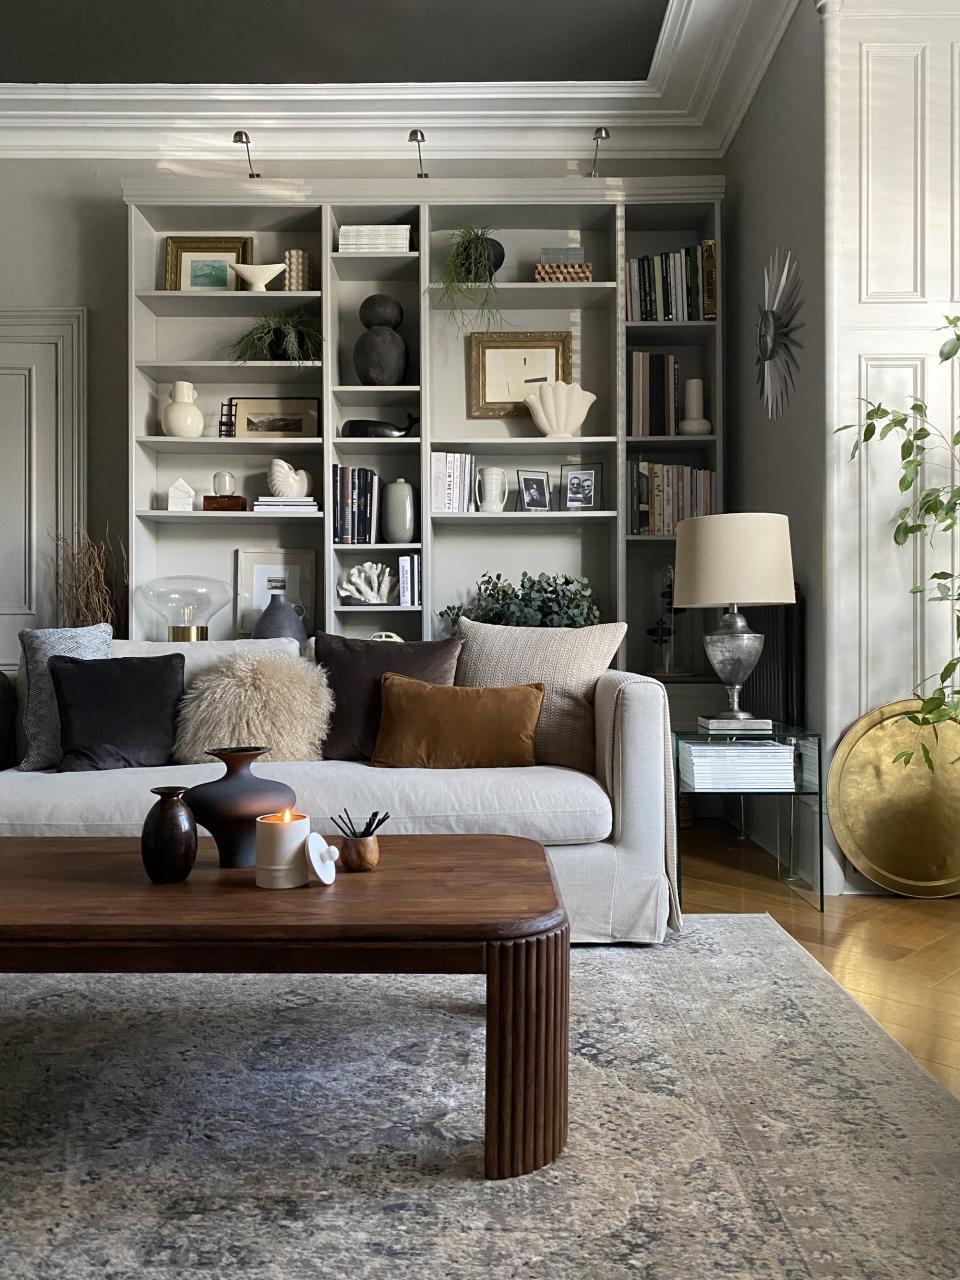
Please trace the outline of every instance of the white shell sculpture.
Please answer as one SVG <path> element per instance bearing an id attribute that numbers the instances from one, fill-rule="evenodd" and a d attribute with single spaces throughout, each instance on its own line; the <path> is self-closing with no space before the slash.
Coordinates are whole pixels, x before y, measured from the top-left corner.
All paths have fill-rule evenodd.
<path id="1" fill-rule="evenodd" d="M 275 497 L 300 498 L 305 497 L 311 493 L 313 485 L 312 477 L 305 469 L 298 470 L 282 459 L 276 458 L 270 461 L 267 474 L 269 492 Z"/>
<path id="2" fill-rule="evenodd" d="M 350 569 L 345 580 L 341 579 L 337 587 L 338 596 L 347 603 L 352 602 L 378 604 L 395 603 L 399 597 L 399 584 L 390 568 L 382 563 L 365 562 Z"/>
<path id="3" fill-rule="evenodd" d="M 570 437 L 578 431 L 596 397 L 576 383 L 553 382 L 541 384 L 536 391 L 524 399 L 537 426 L 545 436 Z"/>

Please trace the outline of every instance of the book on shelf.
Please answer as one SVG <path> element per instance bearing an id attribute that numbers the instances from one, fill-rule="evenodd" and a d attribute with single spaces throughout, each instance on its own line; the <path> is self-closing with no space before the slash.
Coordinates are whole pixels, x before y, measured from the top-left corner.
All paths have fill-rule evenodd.
<path id="1" fill-rule="evenodd" d="M 408 252 L 410 247 L 410 225 L 365 225 L 349 225 L 339 228 L 338 247 L 341 253 L 358 252 L 368 253 L 377 252 L 389 253 L 396 252 Z"/>
<path id="2" fill-rule="evenodd" d="M 404 606 L 421 606 L 421 558 L 419 553 L 408 553 L 400 556 L 398 560 L 399 594 L 399 605 Z"/>
<path id="3" fill-rule="evenodd" d="M 379 540 L 380 509 L 382 484 L 379 475 L 370 468 L 345 466 L 334 463 L 332 471 L 333 515 L 333 543 L 345 545 L 372 543 Z"/>
<path id="4" fill-rule="evenodd" d="M 679 358 L 677 354 L 633 350 L 628 353 L 627 376 L 627 432 L 630 437 L 655 436 L 676 436 L 682 415 Z"/>
<path id="5" fill-rule="evenodd" d="M 270 512 L 274 514 L 306 514 L 317 513 L 319 509 L 316 499 L 312 497 L 294 498 L 269 495 L 261 495 L 255 499 L 253 510 L 257 512 Z"/>
<path id="6" fill-rule="evenodd" d="M 431 454 L 431 510 L 436 513 L 459 512 L 472 512 L 476 510 L 475 492 L 477 467 L 476 460 L 473 454 L 436 451 Z"/>
<path id="7" fill-rule="evenodd" d="M 677 464 L 657 464 L 644 459 L 628 459 L 629 528 L 631 536 L 673 536 L 680 521 L 692 517 L 712 514 L 715 509 L 715 474 L 707 469 Z"/>
<path id="8" fill-rule="evenodd" d="M 681 249 L 646 255 L 628 259 L 626 273 L 626 321 L 657 322 L 716 320 L 716 241 L 709 239 Z"/>
<path id="9" fill-rule="evenodd" d="M 770 734 L 773 729 L 773 723 L 770 719 L 754 717 L 747 720 L 734 720 L 718 717 L 698 716 L 698 729 L 704 732 L 742 735 L 747 734 Z"/>

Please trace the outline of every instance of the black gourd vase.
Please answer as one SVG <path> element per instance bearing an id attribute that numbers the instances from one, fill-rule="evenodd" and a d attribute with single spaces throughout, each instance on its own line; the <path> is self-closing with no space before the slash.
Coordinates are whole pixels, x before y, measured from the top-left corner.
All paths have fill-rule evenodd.
<path id="1" fill-rule="evenodd" d="M 366 331 L 358 338 L 354 348 L 354 366 L 362 385 L 401 385 L 407 367 L 408 353 L 406 342 L 397 330 L 403 322 L 403 307 L 396 299 L 384 294 L 374 294 L 365 299 L 359 309 L 359 317 Z"/>
<path id="2" fill-rule="evenodd" d="M 188 877 L 194 865 L 197 851 L 197 831 L 194 817 L 183 798 L 186 788 L 179 786 L 162 786 L 151 790 L 159 798 L 148 813 L 143 826 L 141 838 L 141 852 L 144 868 L 150 880 L 157 884 L 180 883 Z"/>
<path id="3" fill-rule="evenodd" d="M 252 774 L 251 765 L 269 749 L 262 745 L 209 750 L 205 753 L 223 761 L 227 772 L 219 778 L 190 788 L 184 798 L 198 823 L 209 831 L 217 845 L 220 869 L 235 869 L 253 866 L 255 862 L 256 842 L 256 819 L 262 815 L 295 808 L 296 796 L 292 788 L 281 782 Z"/>

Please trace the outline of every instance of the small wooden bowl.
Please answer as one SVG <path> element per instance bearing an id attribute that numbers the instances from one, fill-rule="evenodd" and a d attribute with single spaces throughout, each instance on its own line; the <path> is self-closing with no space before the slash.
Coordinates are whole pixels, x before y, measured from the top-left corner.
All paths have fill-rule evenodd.
<path id="1" fill-rule="evenodd" d="M 374 836 L 348 839 L 341 836 L 327 836 L 328 843 L 338 848 L 340 852 L 340 865 L 345 871 L 352 872 L 373 871 L 378 866 L 380 854 L 378 838 Z"/>

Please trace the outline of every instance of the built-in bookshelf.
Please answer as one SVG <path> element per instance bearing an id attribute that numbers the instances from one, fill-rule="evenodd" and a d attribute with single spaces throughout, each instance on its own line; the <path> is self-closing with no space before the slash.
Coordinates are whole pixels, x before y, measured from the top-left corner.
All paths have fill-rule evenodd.
<path id="1" fill-rule="evenodd" d="M 317 568 L 314 626 L 353 637 L 391 629 L 407 639 L 443 634 L 440 610 L 468 597 L 481 573 L 564 572 L 588 575 L 604 617 L 631 625 L 620 666 L 658 672 L 660 652 L 651 637 L 663 616 L 663 577 L 674 556 L 672 533 L 631 520 L 631 474 L 709 474 L 711 510 L 723 505 L 721 178 L 710 176 L 595 181 L 587 179 L 225 183 L 181 179 L 124 191 L 129 210 L 130 344 L 130 571 L 133 588 L 155 575 L 194 571 L 236 582 L 238 549 L 314 551 Z M 437 287 L 454 230 L 463 225 L 490 226 L 507 255 L 497 277 L 498 330 L 570 330 L 574 379 L 597 396 L 578 437 L 543 438 L 530 418 L 471 419 L 468 410 L 468 333 L 485 327 L 478 295 L 475 319 L 469 297 L 452 310 Z M 286 249 L 305 249 L 311 257 L 313 288 L 297 293 L 193 293 L 160 288 L 166 236 L 215 234 L 252 235 L 254 262 L 281 261 Z M 230 469 L 248 500 L 266 492 L 265 466 L 276 455 L 311 472 L 320 513 L 164 511 L 166 490 L 180 475 L 200 494 L 211 492 L 213 471 Z M 372 541 L 344 543 L 335 536 L 333 478 L 346 468 L 376 476 L 378 489 L 402 477 L 417 490 L 417 526 L 410 543 L 387 544 L 379 527 L 365 529 Z M 230 346 L 266 308 L 305 306 L 321 312 L 324 336 L 323 358 L 310 364 L 229 360 Z M 628 302 L 630 260 L 702 262 L 704 243 L 715 247 L 715 318 L 704 319 L 703 284 L 675 320 Z M 400 301 L 409 360 L 400 386 L 362 386 L 353 365 L 360 302 L 378 292 Z M 317 438 L 276 441 L 219 438 L 220 403 L 241 396 L 318 398 L 321 430 Z M 632 420 L 632 373 L 637 357 L 680 390 L 687 377 L 704 380 L 709 436 L 677 435 L 677 404 L 666 430 L 641 434 Z M 430 490 L 435 456 L 468 455 L 462 487 L 471 486 L 478 466 L 502 466 L 510 485 L 503 512 L 434 508 Z M 337 598 L 337 580 L 367 558 L 400 572 L 402 557 L 419 556 L 419 605 L 350 605 Z M 172 380 L 192 381 L 207 425 L 200 440 L 164 437 L 159 416 Z M 339 227 L 356 223 L 410 227 L 409 250 L 350 254 L 339 249 Z M 546 245 L 580 247 L 594 277 L 589 282 L 536 282 L 532 269 Z M 704 707 L 698 619 L 686 616 L 681 670 L 667 673 L 676 698 L 688 681 Z M 589 509 L 559 509 L 564 474 L 581 464 L 592 469 L 602 489 Z M 341 428 L 348 419 L 379 418 L 405 427 L 411 414 L 417 421 L 407 436 L 383 439 L 343 438 Z M 550 510 L 517 510 L 517 473 L 544 473 L 552 495 Z M 157 637 L 159 621 L 131 605 L 131 635 Z M 235 617 L 227 609 L 214 620 L 213 636 L 234 635 Z"/>

